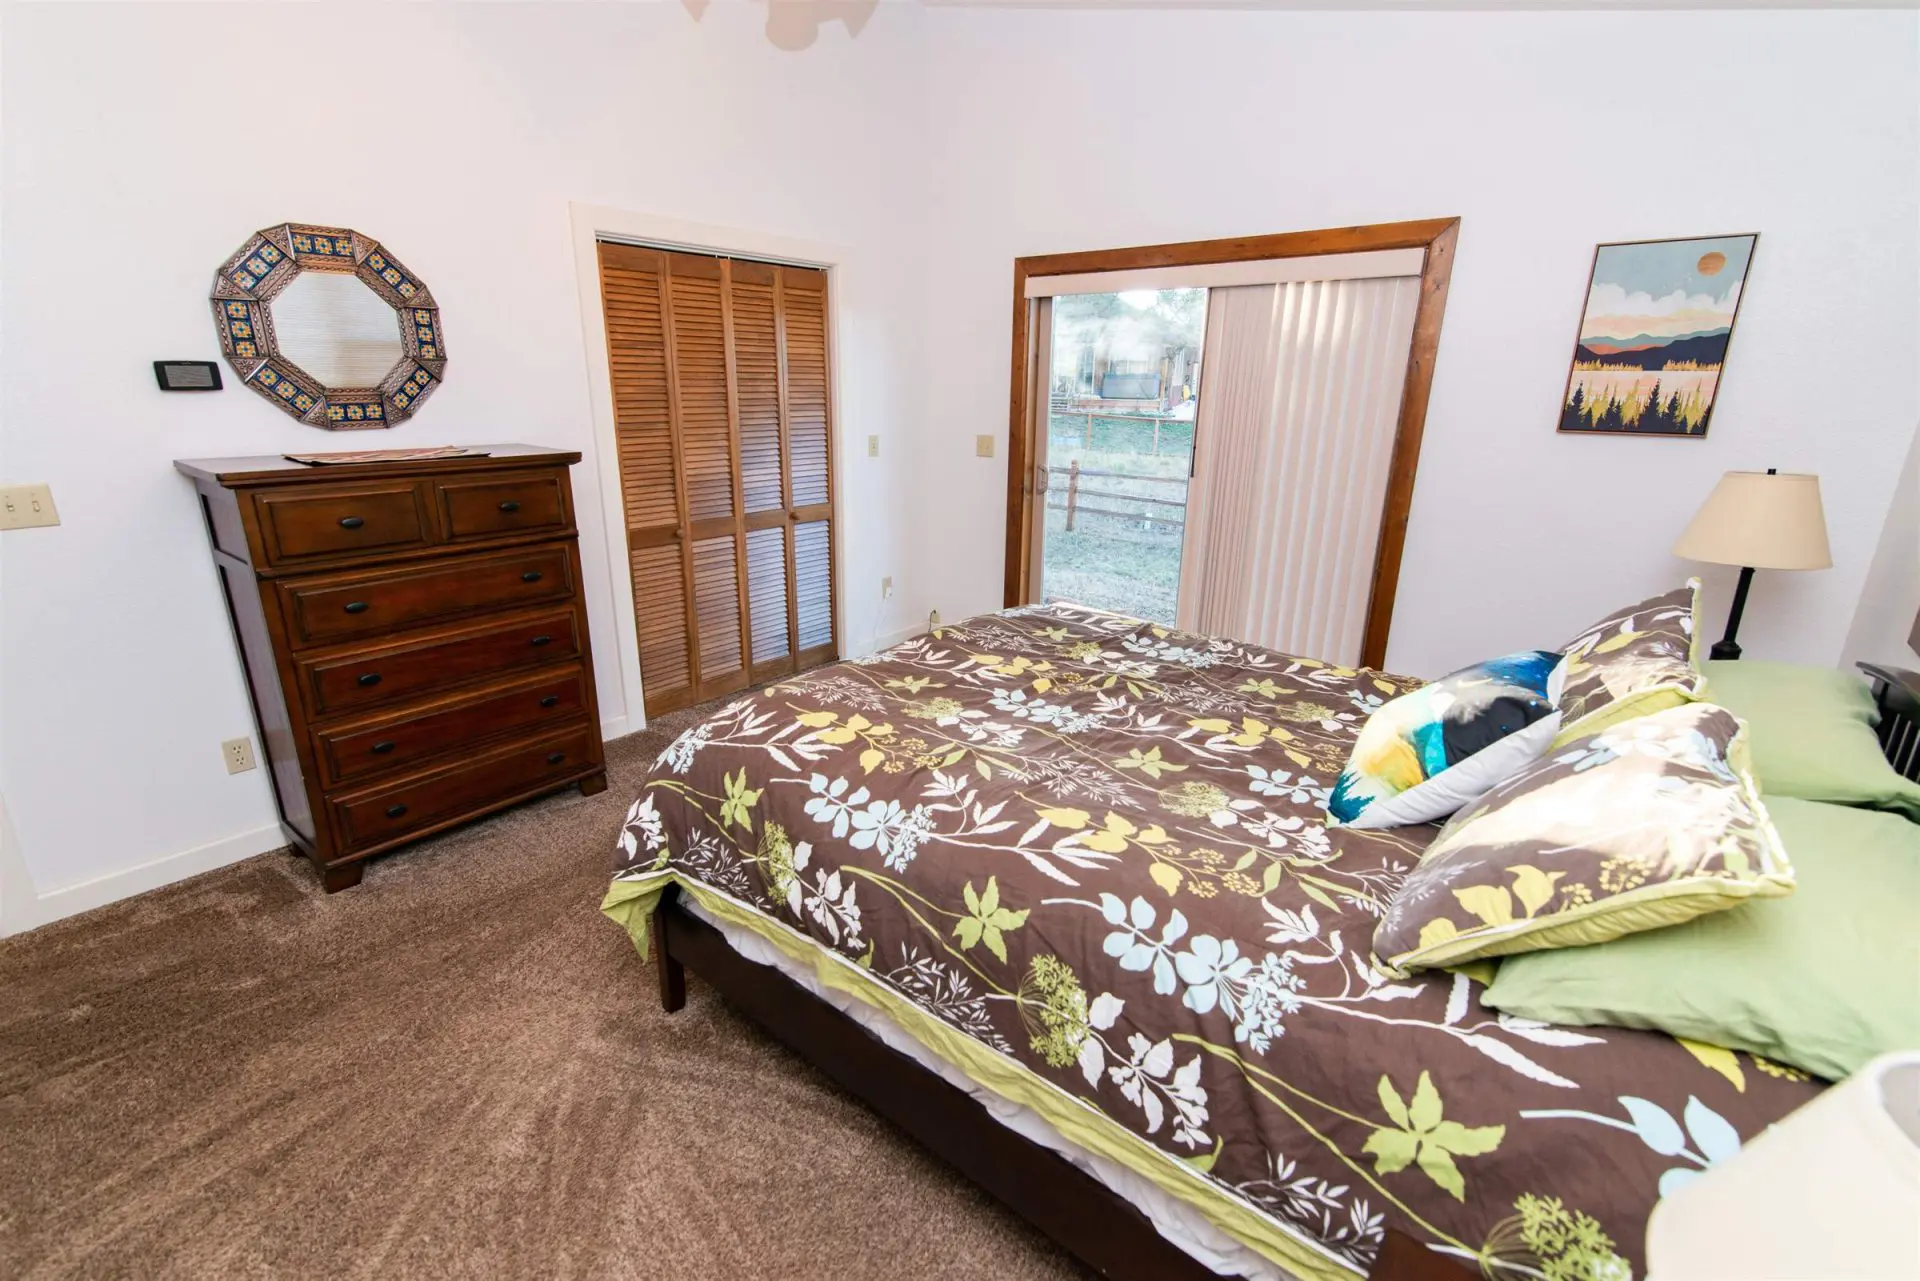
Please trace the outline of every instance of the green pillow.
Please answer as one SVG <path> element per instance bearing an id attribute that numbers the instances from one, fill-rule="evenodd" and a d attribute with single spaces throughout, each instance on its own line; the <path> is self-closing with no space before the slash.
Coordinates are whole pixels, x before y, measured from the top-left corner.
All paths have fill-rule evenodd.
<path id="1" fill-rule="evenodd" d="M 1920 785 L 1901 777 L 1886 760 L 1874 733 L 1878 711 L 1866 682 L 1836 669 L 1742 660 L 1703 663 L 1708 685 L 1706 699 L 1727 708 L 1748 723 L 1751 764 L 1764 796 L 1782 796 L 1896 811 L 1920 822 Z"/>
<path id="2" fill-rule="evenodd" d="M 1798 889 L 1789 897 L 1756 900 L 1684 923 L 1591 946 L 1507 957 L 1483 999 L 1490 1008 L 1548 1023 L 1652 1028 L 1697 1042 L 1741 1050 L 1836 1081 L 1885 1050 L 1920 1048 L 1920 827 L 1895 815 L 1788 798 L 1767 798 L 1770 814 L 1797 871 Z"/>

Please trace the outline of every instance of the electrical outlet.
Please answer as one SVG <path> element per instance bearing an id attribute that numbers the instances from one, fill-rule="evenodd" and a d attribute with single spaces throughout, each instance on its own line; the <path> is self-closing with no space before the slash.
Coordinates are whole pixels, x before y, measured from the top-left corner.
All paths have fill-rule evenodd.
<path id="1" fill-rule="evenodd" d="M 40 483 L 0 487 L 0 530 L 56 525 L 60 523 L 48 484 Z"/>
<path id="2" fill-rule="evenodd" d="M 253 747 L 249 737 L 242 737 L 224 741 L 221 746 L 228 773 L 235 774 L 252 770 L 257 767 Z"/>
<path id="3" fill-rule="evenodd" d="M 867 438 L 867 453 L 869 457 L 879 457 L 880 451 L 880 439 L 878 435 L 869 435 Z"/>
<path id="4" fill-rule="evenodd" d="M 881 583 L 881 591 L 883 599 L 891 598 L 893 591 L 893 581 L 891 576 L 883 576 Z"/>
<path id="5" fill-rule="evenodd" d="M 994 435 L 982 434 L 976 436 L 976 456 L 983 458 L 994 458 L 996 441 Z"/>

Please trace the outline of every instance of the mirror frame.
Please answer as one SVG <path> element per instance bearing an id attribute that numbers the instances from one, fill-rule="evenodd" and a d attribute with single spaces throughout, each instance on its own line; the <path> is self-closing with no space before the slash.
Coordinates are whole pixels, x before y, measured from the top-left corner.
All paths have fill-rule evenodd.
<path id="1" fill-rule="evenodd" d="M 408 419 L 443 378 L 447 360 L 438 306 L 423 281 L 397 261 L 380 243 L 353 230 L 286 223 L 258 230 L 216 273 L 211 301 L 223 356 L 241 382 L 301 421 L 330 431 L 387 428 Z M 269 303 L 305 270 L 353 274 L 394 310 L 403 354 L 376 387 L 329 388 L 278 350 Z"/>

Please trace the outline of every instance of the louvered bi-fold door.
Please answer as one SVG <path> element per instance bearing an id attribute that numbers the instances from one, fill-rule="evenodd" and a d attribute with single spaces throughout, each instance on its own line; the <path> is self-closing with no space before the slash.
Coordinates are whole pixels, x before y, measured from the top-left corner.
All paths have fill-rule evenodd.
<path id="1" fill-rule="evenodd" d="M 829 661 L 835 657 L 832 573 L 832 466 L 826 272 L 602 242 L 599 256 L 646 713 L 652 716 Z"/>

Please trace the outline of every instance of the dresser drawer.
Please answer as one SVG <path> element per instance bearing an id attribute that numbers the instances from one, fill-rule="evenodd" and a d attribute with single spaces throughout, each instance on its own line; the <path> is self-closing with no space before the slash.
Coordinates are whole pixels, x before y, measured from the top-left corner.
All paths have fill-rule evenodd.
<path id="1" fill-rule="evenodd" d="M 356 852 L 536 792 L 549 782 L 557 787 L 583 771 L 597 766 L 597 730 L 588 724 L 577 724 L 566 730 L 536 737 L 463 764 L 333 800 L 331 806 L 344 852 Z"/>
<path id="2" fill-rule="evenodd" d="M 470 695 L 445 699 L 413 712 L 314 732 L 315 748 L 331 783 L 342 783 L 415 768 L 424 762 L 490 739 L 578 721 L 586 710 L 584 673 L 578 663 Z"/>
<path id="3" fill-rule="evenodd" d="M 417 488 L 407 481 L 378 485 L 343 486 L 315 492 L 256 494 L 253 499 L 267 558 L 272 563 L 377 550 L 387 552 L 423 545 L 428 541 L 428 525 Z"/>
<path id="4" fill-rule="evenodd" d="M 550 472 L 529 472 L 482 478 L 437 481 L 436 491 L 449 535 L 455 539 L 471 539 L 534 531 L 556 531 L 570 526 L 563 474 Z"/>
<path id="5" fill-rule="evenodd" d="M 304 579 L 278 585 L 289 631 L 296 647 L 372 636 L 470 614 L 505 609 L 570 597 L 575 589 L 568 545 L 549 545 L 505 553 L 465 556 L 402 569 Z"/>
<path id="6" fill-rule="evenodd" d="M 299 684 L 309 715 L 315 718 L 397 702 L 498 674 L 510 674 L 528 668 L 575 659 L 582 654 L 582 638 L 577 634 L 573 610 L 563 609 L 446 631 L 406 644 L 362 647 L 348 652 L 294 660 Z"/>

